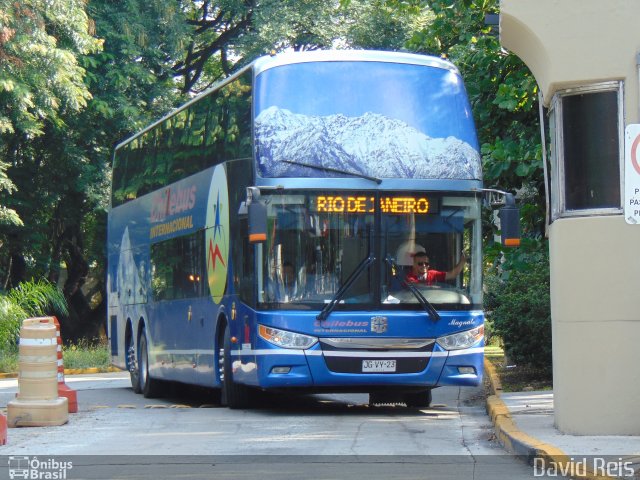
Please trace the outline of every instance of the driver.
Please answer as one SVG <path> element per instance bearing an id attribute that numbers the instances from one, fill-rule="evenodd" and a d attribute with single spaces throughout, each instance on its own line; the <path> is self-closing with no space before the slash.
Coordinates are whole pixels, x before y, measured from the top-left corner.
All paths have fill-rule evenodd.
<path id="1" fill-rule="evenodd" d="M 406 277 L 406 281 L 414 283 L 424 283 L 428 285 L 438 282 L 454 279 L 459 275 L 463 268 L 467 258 L 463 251 L 462 253 L 459 262 L 454 268 L 447 272 L 429 269 L 429 256 L 424 252 L 416 252 L 413 256 L 412 272 L 408 273 Z"/>

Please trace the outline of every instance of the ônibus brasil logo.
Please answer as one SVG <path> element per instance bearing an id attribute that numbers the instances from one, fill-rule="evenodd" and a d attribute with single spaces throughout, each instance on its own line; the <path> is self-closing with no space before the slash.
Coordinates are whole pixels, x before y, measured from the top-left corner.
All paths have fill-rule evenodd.
<path id="1" fill-rule="evenodd" d="M 206 220 L 206 240 L 207 272 L 209 291 L 215 303 L 220 303 L 226 288 L 228 265 L 229 237 L 229 200 L 226 173 L 223 165 L 218 165 L 215 169 L 212 177 L 208 200 Z"/>
<path id="2" fill-rule="evenodd" d="M 38 457 L 20 456 L 9 456 L 8 461 L 9 479 L 15 479 L 62 480 L 68 479 L 67 472 L 73 468 L 72 461 L 61 461 L 53 458 L 39 459 Z"/>

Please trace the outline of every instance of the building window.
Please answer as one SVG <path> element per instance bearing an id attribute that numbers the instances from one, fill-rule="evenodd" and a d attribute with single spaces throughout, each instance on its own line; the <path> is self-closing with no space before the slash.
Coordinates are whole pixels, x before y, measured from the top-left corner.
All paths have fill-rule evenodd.
<path id="1" fill-rule="evenodd" d="M 607 82 L 600 84 L 587 86 L 558 92 L 553 99 L 550 115 L 552 149 L 552 185 L 554 194 L 552 200 L 552 215 L 553 219 L 563 216 L 615 214 L 621 213 L 621 182 L 623 131 L 622 82 Z"/>

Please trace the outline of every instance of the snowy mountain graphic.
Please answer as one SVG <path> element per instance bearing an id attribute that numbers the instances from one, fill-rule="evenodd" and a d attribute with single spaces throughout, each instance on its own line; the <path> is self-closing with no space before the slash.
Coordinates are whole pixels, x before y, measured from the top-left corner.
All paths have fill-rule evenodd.
<path id="1" fill-rule="evenodd" d="M 479 152 L 469 144 L 455 137 L 431 138 L 402 121 L 373 113 L 367 113 L 358 117 L 348 117 L 340 114 L 325 116 L 308 116 L 271 106 L 259 114 L 255 121 L 255 130 L 259 173 L 264 177 L 308 177 L 337 176 L 333 173 L 326 173 L 303 166 L 284 163 L 283 160 L 299 162 L 348 171 L 381 178 L 462 179 L 481 179 L 481 164 Z"/>
<path id="2" fill-rule="evenodd" d="M 134 260 L 128 229 L 126 226 L 121 243 L 117 271 L 117 290 L 120 294 L 120 304 L 137 304 L 146 303 L 146 289 L 144 281 L 144 267 L 142 263 L 138 266 Z"/>

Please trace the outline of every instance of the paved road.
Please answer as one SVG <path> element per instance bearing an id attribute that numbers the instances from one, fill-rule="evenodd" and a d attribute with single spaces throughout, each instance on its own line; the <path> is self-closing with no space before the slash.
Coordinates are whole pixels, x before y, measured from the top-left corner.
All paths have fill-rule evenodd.
<path id="1" fill-rule="evenodd" d="M 0 450 L 0 455 L 23 456 L 72 461 L 73 467 L 65 478 L 289 478 L 330 479 L 353 478 L 533 478 L 533 469 L 521 460 L 507 455 L 493 439 L 492 425 L 485 413 L 483 392 L 479 389 L 442 388 L 434 391 L 432 408 L 410 409 L 403 406 L 369 406 L 365 395 L 327 395 L 265 398 L 260 408 L 249 410 L 227 410 L 210 402 L 211 392 L 177 386 L 164 398 L 150 400 L 132 393 L 126 373 L 66 377 L 67 384 L 78 391 L 79 413 L 70 415 L 69 423 L 65 426 L 9 429 L 9 443 Z M 4 405 L 15 396 L 16 380 L 1 380 L 0 385 L 0 405 Z M 8 478 L 8 460 L 0 459 L 0 478 Z"/>

